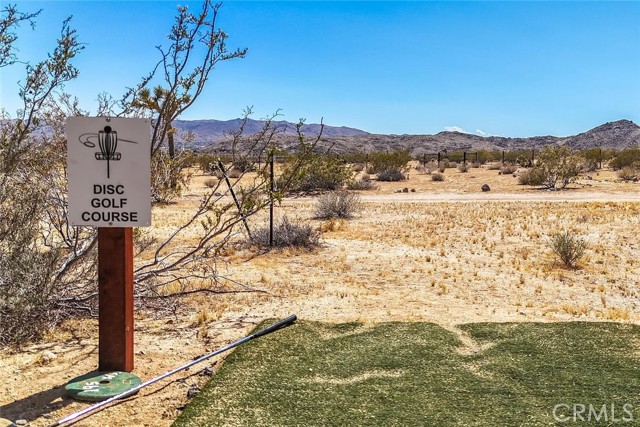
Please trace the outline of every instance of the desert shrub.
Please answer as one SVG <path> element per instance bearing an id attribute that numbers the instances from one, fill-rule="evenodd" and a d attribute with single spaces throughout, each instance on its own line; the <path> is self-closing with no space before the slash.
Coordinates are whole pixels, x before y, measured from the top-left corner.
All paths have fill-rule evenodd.
<path id="1" fill-rule="evenodd" d="M 504 165 L 500 162 L 491 162 L 493 163 L 489 163 L 487 167 L 489 171 L 490 170 L 500 170 L 503 166 Z"/>
<path id="2" fill-rule="evenodd" d="M 437 172 L 431 174 L 432 181 L 444 181 L 444 174 Z"/>
<path id="3" fill-rule="evenodd" d="M 471 163 L 471 168 L 476 168 L 476 169 L 481 167 L 482 165 L 482 163 L 478 161 L 475 161 Z"/>
<path id="4" fill-rule="evenodd" d="M 324 194 L 318 198 L 315 215 L 316 218 L 321 219 L 343 218 L 347 219 L 352 217 L 357 212 L 361 209 L 361 202 L 358 194 L 346 191 L 337 191 Z"/>
<path id="5" fill-rule="evenodd" d="M 560 146 L 547 146 L 539 153 L 537 163 L 534 169 L 538 169 L 543 178 L 543 184 L 546 188 L 553 189 L 564 188 L 577 177 L 580 171 L 579 163 L 580 159 L 568 147 Z"/>
<path id="6" fill-rule="evenodd" d="M 219 181 L 216 179 L 212 179 L 212 178 L 204 181 L 204 185 L 208 188 L 214 188 L 218 185 Z"/>
<path id="7" fill-rule="evenodd" d="M 285 215 L 280 221 L 274 224 L 273 237 L 273 243 L 274 247 L 293 247 L 312 248 L 317 247 L 320 243 L 320 232 L 313 229 L 311 225 L 307 223 L 302 223 L 295 221 L 290 221 Z M 270 231 L 268 227 L 264 227 L 254 231 L 252 234 L 252 243 L 261 247 L 269 247 Z"/>
<path id="8" fill-rule="evenodd" d="M 570 268 L 574 268 L 583 255 L 587 246 L 585 241 L 570 231 L 566 230 L 564 231 L 555 233 L 551 238 L 551 246 L 554 252 L 560 259 L 564 265 Z"/>
<path id="9" fill-rule="evenodd" d="M 377 187 L 373 182 L 368 175 L 364 175 L 361 179 L 353 179 L 347 182 L 346 187 L 349 190 L 373 190 L 377 188 Z"/>
<path id="10" fill-rule="evenodd" d="M 447 165 L 446 168 L 454 169 L 458 167 L 458 163 L 454 161 L 449 161 L 445 164 Z"/>
<path id="11" fill-rule="evenodd" d="M 519 166 L 518 164 L 505 164 L 499 168 L 499 173 L 502 175 L 509 175 L 514 173 L 518 170 Z"/>
<path id="12" fill-rule="evenodd" d="M 240 178 L 243 174 L 244 173 L 242 170 L 238 169 L 235 168 L 235 166 L 233 167 L 227 171 L 227 177 L 232 179 L 236 179 Z"/>
<path id="13" fill-rule="evenodd" d="M 637 180 L 638 176 L 638 170 L 634 167 L 630 166 L 626 166 L 619 170 L 617 173 L 618 178 L 619 178 L 624 181 L 632 181 Z"/>
<path id="14" fill-rule="evenodd" d="M 431 161 L 426 164 L 425 163 L 424 169 L 427 174 L 430 174 L 439 169 L 438 168 L 437 162 L 433 161 Z"/>
<path id="15" fill-rule="evenodd" d="M 153 202 L 162 204 L 169 203 L 181 195 L 184 188 L 186 188 L 191 178 L 191 174 L 187 172 L 185 162 L 187 158 L 180 155 L 172 158 L 164 150 L 159 150 L 151 159 L 151 178 L 152 182 L 151 191 L 151 197 Z"/>
<path id="16" fill-rule="evenodd" d="M 640 148 L 628 148 L 617 153 L 613 159 L 609 162 L 609 166 L 615 170 L 619 170 L 625 167 L 630 166 L 637 162 L 640 162 Z"/>
<path id="17" fill-rule="evenodd" d="M 362 171 L 363 170 L 364 170 L 365 165 L 362 163 L 357 163 L 352 166 L 352 170 L 357 173 Z"/>
<path id="18" fill-rule="evenodd" d="M 411 154 L 405 150 L 396 150 L 392 152 L 377 152 L 370 155 L 369 158 L 371 165 L 369 173 L 379 173 L 391 170 L 399 170 L 402 174 L 407 168 L 408 164 L 412 159 Z"/>
<path id="19" fill-rule="evenodd" d="M 279 179 L 278 187 L 283 188 L 287 187 L 292 191 L 331 190 L 341 189 L 344 185 L 351 177 L 352 173 L 348 165 L 336 157 L 317 154 L 310 154 L 302 166 L 298 167 L 299 159 L 297 155 L 292 156 L 287 159 L 283 172 Z"/>
<path id="20" fill-rule="evenodd" d="M 465 163 L 460 163 L 457 168 L 461 173 L 465 173 L 468 172 L 469 168 L 469 165 Z"/>
<path id="21" fill-rule="evenodd" d="M 243 157 L 239 157 L 234 160 L 232 166 L 232 170 L 236 170 L 241 173 L 245 173 L 254 170 L 255 166 L 255 162 L 245 156 Z"/>
<path id="22" fill-rule="evenodd" d="M 400 169 L 394 168 L 390 168 L 392 169 L 387 169 L 382 171 L 378 173 L 377 177 L 378 181 L 393 182 L 402 181 L 406 179 L 405 175 L 404 175 Z"/>
<path id="23" fill-rule="evenodd" d="M 520 185 L 539 186 L 543 185 L 545 181 L 544 176 L 541 169 L 534 167 L 521 172 L 518 177 L 518 182 Z"/>

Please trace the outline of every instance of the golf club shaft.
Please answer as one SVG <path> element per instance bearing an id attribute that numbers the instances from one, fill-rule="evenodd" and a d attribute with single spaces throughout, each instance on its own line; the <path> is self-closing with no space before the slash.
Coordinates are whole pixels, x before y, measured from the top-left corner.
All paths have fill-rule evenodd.
<path id="1" fill-rule="evenodd" d="M 72 414 L 50 425 L 49 427 L 57 427 L 72 422 L 113 402 L 130 396 L 136 393 L 141 389 L 201 362 L 238 346 L 251 340 L 276 331 L 290 325 L 297 320 L 296 315 L 292 315 L 280 321 L 251 335 L 245 337 L 228 345 L 210 353 L 203 355 L 188 363 L 176 368 L 157 377 L 150 379 L 127 391 L 117 395 Z"/>

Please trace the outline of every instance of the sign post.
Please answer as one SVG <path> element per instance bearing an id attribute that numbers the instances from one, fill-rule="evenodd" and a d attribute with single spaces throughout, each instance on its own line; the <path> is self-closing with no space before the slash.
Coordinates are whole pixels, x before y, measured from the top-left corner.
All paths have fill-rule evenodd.
<path id="1" fill-rule="evenodd" d="M 149 119 L 70 117 L 67 121 L 68 155 L 69 216 L 71 225 L 98 227 L 99 349 L 99 370 L 132 372 L 134 366 L 133 335 L 133 227 L 145 227 L 151 224 L 150 167 L 150 123 Z"/>

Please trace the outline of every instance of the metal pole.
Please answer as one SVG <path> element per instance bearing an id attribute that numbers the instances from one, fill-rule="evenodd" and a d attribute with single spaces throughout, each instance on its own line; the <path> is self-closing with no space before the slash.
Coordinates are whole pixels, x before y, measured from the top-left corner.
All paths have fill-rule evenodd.
<path id="1" fill-rule="evenodd" d="M 268 334 L 293 324 L 297 319 L 296 315 L 292 315 L 270 326 L 215 351 L 199 357 L 188 363 L 159 376 L 151 379 L 127 391 L 122 393 L 70 415 L 49 426 L 50 427 L 55 427 L 77 421 L 79 418 L 84 416 L 115 401 L 134 395 L 141 389 L 188 368 L 203 361 L 211 358 L 219 354 L 227 351 L 251 340 Z"/>
<path id="2" fill-rule="evenodd" d="M 270 223 L 269 246 L 273 248 L 274 226 L 274 207 L 273 203 L 274 201 L 273 197 L 274 189 L 274 156 L 272 151 L 270 158 L 270 198 L 269 215 L 270 213 L 269 219 Z"/>
<path id="3" fill-rule="evenodd" d="M 112 228 L 98 227 L 98 277 L 99 299 L 99 371 L 120 371 L 131 372 L 134 367 L 134 353 L 133 336 L 134 330 L 133 307 L 133 235 L 132 228 Z"/>
<path id="4" fill-rule="evenodd" d="M 232 186 L 226 172 L 224 165 L 220 159 L 218 161 L 218 166 L 220 169 L 227 184 L 233 199 L 240 214 L 250 240 L 253 240 L 246 218 L 243 213 L 239 202 L 236 196 Z"/>

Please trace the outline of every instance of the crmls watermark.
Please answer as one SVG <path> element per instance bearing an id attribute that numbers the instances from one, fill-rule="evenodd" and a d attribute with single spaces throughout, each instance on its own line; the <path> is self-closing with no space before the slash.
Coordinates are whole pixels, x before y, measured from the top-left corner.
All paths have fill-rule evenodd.
<path id="1" fill-rule="evenodd" d="M 554 420 L 561 423 L 570 422 L 597 422 L 601 421 L 608 422 L 634 422 L 633 405 L 628 403 L 622 404 L 615 404 L 615 403 L 599 405 L 575 403 L 571 404 L 562 403 L 554 406 L 553 411 L 553 416 Z"/>

